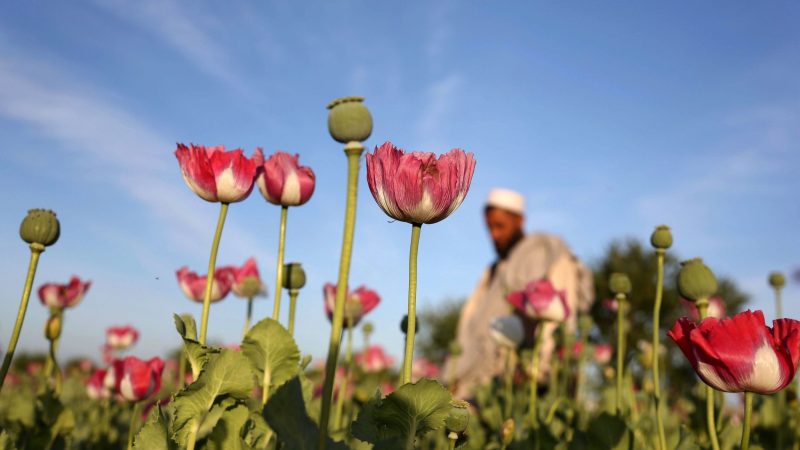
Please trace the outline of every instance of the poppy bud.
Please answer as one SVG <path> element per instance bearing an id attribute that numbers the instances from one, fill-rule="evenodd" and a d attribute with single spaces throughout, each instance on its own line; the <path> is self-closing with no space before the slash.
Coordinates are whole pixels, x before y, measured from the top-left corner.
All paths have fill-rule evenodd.
<path id="1" fill-rule="evenodd" d="M 367 334 L 371 334 L 374 330 L 374 326 L 371 322 L 367 322 L 363 324 L 362 329 L 363 333 Z"/>
<path id="2" fill-rule="evenodd" d="M 593 325 L 593 320 L 590 314 L 582 314 L 579 316 L 578 325 L 580 330 L 582 334 L 587 335 L 591 329 Z"/>
<path id="3" fill-rule="evenodd" d="M 56 340 L 60 337 L 62 325 L 62 319 L 61 314 L 54 314 L 49 317 L 46 323 L 45 330 L 45 337 L 50 341 Z"/>
<path id="4" fill-rule="evenodd" d="M 679 270 L 677 284 L 680 295 L 689 300 L 694 301 L 711 297 L 717 290 L 717 281 L 713 273 L 708 266 L 706 266 L 701 258 L 694 258 L 681 263 L 681 269 Z"/>
<path id="5" fill-rule="evenodd" d="M 328 128 L 331 135 L 335 140 L 341 143 L 347 143 L 352 141 L 363 142 L 371 135 L 373 125 L 371 115 L 369 111 L 363 103 L 364 97 L 351 96 L 337 99 L 331 102 L 327 107 L 330 111 L 328 117 Z"/>
<path id="6" fill-rule="evenodd" d="M 466 430 L 468 426 L 470 414 L 468 408 L 470 403 L 460 400 L 451 400 L 450 403 L 451 408 L 445 421 L 446 428 L 449 432 L 453 432 L 460 434 Z"/>
<path id="7" fill-rule="evenodd" d="M 673 240 L 671 232 L 669 227 L 665 225 L 659 225 L 652 234 L 650 240 L 651 244 L 654 248 L 659 249 L 665 250 L 672 246 Z"/>
<path id="8" fill-rule="evenodd" d="M 502 440 L 505 446 L 510 445 L 513 440 L 514 436 L 515 428 L 515 423 L 513 419 L 510 418 L 503 422 L 501 432 L 502 436 Z"/>
<path id="9" fill-rule="evenodd" d="M 779 289 L 785 286 L 785 279 L 784 275 L 780 272 L 775 271 L 770 273 L 768 279 L 770 286 L 776 289 Z"/>
<path id="10" fill-rule="evenodd" d="M 282 284 L 285 289 L 292 290 L 298 290 L 305 286 L 306 280 L 306 274 L 300 263 L 290 263 L 284 264 L 283 277 Z"/>
<path id="11" fill-rule="evenodd" d="M 626 295 L 630 293 L 631 289 L 631 283 L 629 277 L 624 273 L 615 272 L 610 276 L 609 281 L 609 287 L 612 293 L 617 294 L 622 294 Z"/>
<path id="12" fill-rule="evenodd" d="M 408 328 L 408 315 L 404 315 L 402 321 L 401 319 L 400 328 L 403 333 L 403 334 L 407 334 Z M 415 321 L 415 332 L 416 334 L 419 330 L 419 321 Z"/>
<path id="13" fill-rule="evenodd" d="M 60 225 L 55 213 L 53 211 L 44 209 L 31 209 L 23 220 L 20 226 L 20 236 L 22 240 L 30 244 L 37 244 L 45 247 L 54 244 L 58 239 L 60 235 Z"/>

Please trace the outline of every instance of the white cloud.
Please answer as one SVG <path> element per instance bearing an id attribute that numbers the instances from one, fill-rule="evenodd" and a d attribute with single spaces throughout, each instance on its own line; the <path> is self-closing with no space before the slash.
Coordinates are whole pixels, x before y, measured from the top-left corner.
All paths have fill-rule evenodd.
<path id="1" fill-rule="evenodd" d="M 38 72 L 27 71 L 21 68 L 31 66 L 26 62 L 0 57 L 0 116 L 26 124 L 59 143 L 61 148 L 71 152 L 79 160 L 91 163 L 97 173 L 103 173 L 103 181 L 112 182 L 160 222 L 164 231 L 178 250 L 202 254 L 196 243 L 208 241 L 209 231 L 206 226 L 207 221 L 195 206 L 186 202 L 186 192 L 171 151 L 174 147 L 174 141 L 161 135 L 145 123 L 86 87 L 45 77 Z M 245 253 L 252 251 L 254 240 L 245 230 L 227 230 L 226 245 Z M 80 181 L 85 181 L 86 174 L 79 174 Z M 43 73 L 59 73 L 51 68 Z"/>

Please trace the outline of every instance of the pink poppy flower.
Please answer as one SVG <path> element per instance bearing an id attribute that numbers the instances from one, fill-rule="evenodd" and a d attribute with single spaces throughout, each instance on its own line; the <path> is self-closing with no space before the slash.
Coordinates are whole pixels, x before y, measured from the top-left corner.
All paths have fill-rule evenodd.
<path id="1" fill-rule="evenodd" d="M 394 219 L 414 224 L 432 224 L 445 219 L 461 205 L 469 189 L 476 164 L 472 153 L 467 153 L 457 148 L 437 157 L 434 153 L 420 152 L 407 153 L 397 148 L 390 142 L 386 142 L 366 157 L 368 185 L 375 200 L 383 211 Z"/>
<path id="2" fill-rule="evenodd" d="M 311 168 L 299 165 L 299 155 L 295 154 L 294 156 L 279 150 L 264 160 L 262 149 L 257 149 L 254 157 L 259 169 L 256 181 L 260 191 L 266 200 L 272 204 L 284 206 L 298 206 L 307 202 L 313 194 L 315 186 L 315 174 Z"/>
<path id="3" fill-rule="evenodd" d="M 366 373 L 377 373 L 389 369 L 394 363 L 394 359 L 385 352 L 382 347 L 375 345 L 368 348 L 355 356 L 355 361 Z"/>
<path id="4" fill-rule="evenodd" d="M 256 164 L 243 155 L 243 151 L 239 149 L 228 151 L 222 146 L 207 147 L 192 144 L 188 147 L 178 142 L 175 155 L 178 160 L 184 180 L 191 190 L 206 201 L 213 202 L 231 203 L 245 200 L 252 190 L 256 174 Z"/>
<path id="5" fill-rule="evenodd" d="M 596 344 L 594 347 L 594 359 L 598 364 L 603 365 L 608 364 L 611 360 L 614 350 L 611 345 L 606 343 Z"/>
<path id="6" fill-rule="evenodd" d="M 440 375 L 440 370 L 439 366 L 425 358 L 420 357 L 413 362 L 412 369 L 412 380 L 415 382 L 422 378 L 436 379 Z"/>
<path id="7" fill-rule="evenodd" d="M 114 350 L 124 350 L 132 346 L 138 341 L 139 333 L 134 327 L 127 325 L 128 326 L 110 327 L 106 329 L 106 342 L 109 347 Z"/>
<path id="8" fill-rule="evenodd" d="M 160 390 L 162 373 L 164 366 L 163 361 L 157 357 L 145 361 L 132 356 L 121 359 L 114 360 L 104 378 L 104 386 L 112 390 L 126 400 L 137 402 L 145 399 L 155 394 Z"/>
<path id="9" fill-rule="evenodd" d="M 91 281 L 82 282 L 77 276 L 72 276 L 68 284 L 48 283 L 44 284 L 39 288 L 38 293 L 42 304 L 51 308 L 62 309 L 73 307 L 81 301 L 91 285 Z"/>
<path id="10" fill-rule="evenodd" d="M 232 267 L 234 271 L 233 274 L 234 278 L 232 288 L 235 295 L 244 298 L 249 298 L 265 294 L 265 289 L 258 270 L 255 259 L 251 257 L 247 259 L 244 265 L 240 267 Z"/>
<path id="11" fill-rule="evenodd" d="M 92 374 L 88 380 L 86 385 L 87 389 L 87 395 L 94 400 L 105 399 L 110 398 L 111 391 L 105 386 L 104 381 L 108 370 L 97 368 Z"/>
<path id="12" fill-rule="evenodd" d="M 205 286 L 206 282 L 206 275 L 201 276 L 191 271 L 186 267 L 182 267 L 176 273 L 180 287 L 184 294 L 191 300 L 202 303 L 204 299 Z M 212 283 L 211 302 L 215 302 L 223 299 L 229 293 L 234 281 L 234 269 L 230 267 L 220 267 L 215 270 L 214 279 Z"/>
<path id="13" fill-rule="evenodd" d="M 369 289 L 364 286 L 361 286 L 354 291 L 348 292 L 345 302 L 345 315 L 344 326 L 347 327 L 348 323 L 348 317 L 352 319 L 352 326 L 356 326 L 364 316 L 378 305 L 380 301 L 380 296 L 374 291 Z M 326 313 L 329 319 L 332 319 L 336 296 L 336 285 L 329 283 L 325 283 L 323 290 L 325 303 L 324 304 Z"/>
<path id="14" fill-rule="evenodd" d="M 507 296 L 507 301 L 519 311 L 528 317 L 540 320 L 547 320 L 559 322 L 565 321 L 570 316 L 570 310 L 566 301 L 566 295 L 564 291 L 556 290 L 550 281 L 546 279 L 531 282 L 526 286 L 524 290 L 513 292 Z"/>
<path id="15" fill-rule="evenodd" d="M 800 322 L 792 319 L 774 319 L 772 328 L 766 326 L 762 311 L 753 312 L 749 310 L 721 320 L 709 316 L 698 324 L 685 317 L 681 318 L 667 334 L 677 344 L 701 379 L 716 390 L 727 392 L 753 392 L 761 394 L 771 394 L 781 390 L 794 380 L 800 358 Z"/>

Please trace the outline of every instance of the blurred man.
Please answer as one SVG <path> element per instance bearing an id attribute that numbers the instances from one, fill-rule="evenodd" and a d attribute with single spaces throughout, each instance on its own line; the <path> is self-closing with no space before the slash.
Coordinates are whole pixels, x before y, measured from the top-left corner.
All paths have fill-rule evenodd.
<path id="1" fill-rule="evenodd" d="M 484 217 L 498 258 L 484 272 L 478 284 L 462 309 L 457 334 L 457 341 L 463 352 L 450 368 L 457 382 L 456 395 L 463 398 L 470 397 L 472 388 L 488 382 L 495 376 L 503 373 L 503 359 L 501 351 L 490 335 L 490 324 L 495 317 L 511 314 L 512 308 L 505 298 L 509 292 L 523 289 L 529 282 L 545 278 L 549 279 L 556 289 L 565 291 L 567 302 L 572 312 L 567 322 L 568 330 L 575 330 L 576 311 L 588 311 L 593 299 L 593 285 L 591 273 L 570 251 L 566 244 L 557 236 L 541 233 L 524 234 L 524 199 L 521 194 L 507 189 L 494 189 L 489 194 L 484 211 Z M 541 352 L 544 372 L 555 345 L 552 334 L 557 328 L 557 324 L 544 324 L 544 340 Z"/>

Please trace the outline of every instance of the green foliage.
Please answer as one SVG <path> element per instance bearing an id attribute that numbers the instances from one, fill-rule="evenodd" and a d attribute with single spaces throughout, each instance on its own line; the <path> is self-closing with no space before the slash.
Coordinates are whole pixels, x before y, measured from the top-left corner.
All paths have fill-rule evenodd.
<path id="1" fill-rule="evenodd" d="M 433 306 L 422 309 L 418 314 L 418 319 L 421 323 L 419 333 L 416 337 L 415 348 L 419 354 L 432 362 L 439 364 L 443 363 L 448 353 L 449 346 L 456 336 L 460 314 L 465 300 L 461 299 L 455 300 L 451 299 L 438 302 Z"/>
<path id="2" fill-rule="evenodd" d="M 178 448 L 170 438 L 169 435 L 167 419 L 162 412 L 160 406 L 154 406 L 150 412 L 147 420 L 145 424 L 136 435 L 134 439 L 134 450 L 174 450 Z"/>
<path id="3" fill-rule="evenodd" d="M 316 423 L 308 416 L 304 400 L 300 378 L 294 377 L 275 391 L 263 411 L 263 415 L 266 421 L 282 442 L 286 450 L 313 450 L 318 448 L 319 429 Z M 344 444 L 329 440 L 327 448 L 333 450 L 343 450 L 347 448 Z"/>
<path id="4" fill-rule="evenodd" d="M 184 341 L 184 352 L 190 364 L 193 376 L 196 380 L 211 354 L 218 353 L 219 350 L 201 345 L 197 339 L 196 323 L 192 317 L 188 315 L 182 316 L 175 314 L 174 319 L 177 331 Z"/>
<path id="5" fill-rule="evenodd" d="M 253 373 L 250 369 L 249 361 L 242 354 L 229 349 L 221 349 L 219 353 L 210 354 L 206 364 L 196 381 L 176 394 L 171 405 L 173 409 L 173 430 L 172 437 L 180 446 L 185 446 L 192 436 L 201 438 L 200 430 L 211 430 L 219 419 L 224 409 L 220 404 L 215 405 L 218 399 L 223 400 L 228 397 L 245 401 L 249 398 L 255 385 Z"/>
<path id="6" fill-rule="evenodd" d="M 300 353 L 298 348 L 289 332 L 273 319 L 267 318 L 257 323 L 246 335 L 241 346 L 242 353 L 247 357 L 255 373 L 259 375 L 259 382 L 262 388 L 271 392 L 299 373 Z"/>

